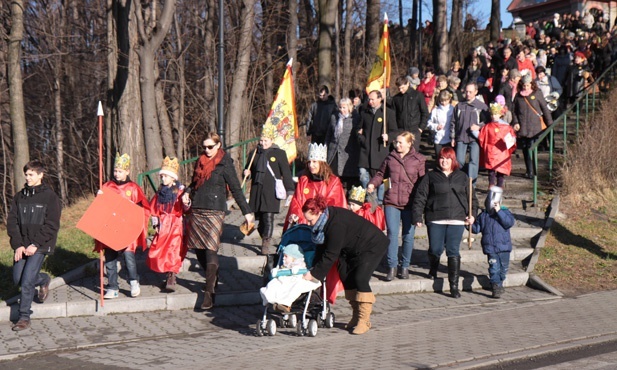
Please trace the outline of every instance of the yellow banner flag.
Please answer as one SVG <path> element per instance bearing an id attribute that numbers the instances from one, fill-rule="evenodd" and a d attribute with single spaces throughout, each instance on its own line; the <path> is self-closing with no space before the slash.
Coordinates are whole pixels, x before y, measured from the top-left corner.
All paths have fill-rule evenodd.
<path id="1" fill-rule="evenodd" d="M 292 66 L 293 58 L 287 64 L 285 73 L 267 118 L 265 125 L 271 124 L 275 126 L 278 133 L 273 142 L 280 148 L 286 152 L 289 164 L 297 157 L 296 144 L 296 139 L 298 135 L 298 131 L 295 102 L 295 98 L 292 71 Z"/>
<path id="2" fill-rule="evenodd" d="M 384 21 L 383 31 L 376 55 L 376 58 L 368 78 L 366 89 L 367 94 L 374 90 L 380 90 L 384 88 L 388 88 L 390 85 L 391 63 L 390 54 L 390 47 L 388 27 L 388 21 L 387 14 L 385 14 Z"/>

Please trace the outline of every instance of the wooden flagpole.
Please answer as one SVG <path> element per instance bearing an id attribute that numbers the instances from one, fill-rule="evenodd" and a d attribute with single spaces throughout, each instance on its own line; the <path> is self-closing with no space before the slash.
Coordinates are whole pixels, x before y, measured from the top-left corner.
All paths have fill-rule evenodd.
<path id="1" fill-rule="evenodd" d="M 98 120 L 98 137 L 99 143 L 98 147 L 99 163 L 99 189 L 103 188 L 102 187 L 103 181 L 103 120 L 104 114 L 101 101 L 99 101 L 98 106 L 97 112 Z M 101 307 L 104 307 L 104 252 L 103 248 L 100 248 L 99 253 L 99 269 L 100 273 L 99 275 L 100 281 L 100 297 Z"/>

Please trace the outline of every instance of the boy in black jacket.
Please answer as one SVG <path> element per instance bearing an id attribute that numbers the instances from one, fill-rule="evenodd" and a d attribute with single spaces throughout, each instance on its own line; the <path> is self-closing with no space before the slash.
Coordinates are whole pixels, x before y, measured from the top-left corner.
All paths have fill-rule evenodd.
<path id="1" fill-rule="evenodd" d="M 28 329 L 30 325 L 31 306 L 36 292 L 35 287 L 39 286 L 38 295 L 39 303 L 43 303 L 47 298 L 51 279 L 49 275 L 39 272 L 47 254 L 53 254 L 60 224 L 61 203 L 58 197 L 52 189 L 42 183 L 45 171 L 41 161 L 30 161 L 25 165 L 23 170 L 26 178 L 26 183 L 23 189 L 14 196 L 11 208 L 7 220 L 7 230 L 11 246 L 15 252 L 14 256 L 13 277 L 15 284 L 21 286 L 19 313 L 19 319 L 11 330 L 18 331 Z"/>

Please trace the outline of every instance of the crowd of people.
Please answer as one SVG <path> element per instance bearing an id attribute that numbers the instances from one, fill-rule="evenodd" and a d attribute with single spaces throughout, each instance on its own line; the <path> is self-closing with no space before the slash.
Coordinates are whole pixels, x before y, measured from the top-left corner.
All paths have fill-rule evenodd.
<path id="1" fill-rule="evenodd" d="M 139 248 L 147 249 L 146 266 L 165 276 L 164 291 L 175 292 L 176 278 L 188 250 L 193 250 L 205 275 L 204 297 L 200 308 L 209 310 L 215 303 L 219 269 L 218 253 L 229 192 L 246 218 L 243 231 L 248 234 L 256 228 L 262 240 L 260 253 L 268 257 L 268 268 L 275 268 L 272 256 L 277 252 L 273 245 L 274 215 L 280 212 L 283 199 L 288 207 L 283 232 L 295 224 L 309 224 L 317 251 L 313 266 L 305 266 L 302 252 L 296 245 L 285 248 L 285 266 L 299 271 L 298 265 L 309 270 L 301 275 L 304 280 L 326 280 L 330 294 L 342 289 L 354 312 L 347 326 L 354 334 L 364 334 L 371 328 L 370 316 L 375 299 L 368 282 L 382 260 L 386 273 L 385 280 L 408 279 L 416 228 L 427 226 L 429 244 L 427 277 L 436 280 L 441 256 L 445 249 L 450 296 L 460 298 L 459 280 L 461 259 L 459 250 L 465 228 L 483 234 L 481 243 L 489 265 L 488 271 L 495 299 L 503 294 L 511 247 L 509 232 L 514 223 L 511 213 L 500 204 L 506 177 L 511 174 L 511 157 L 518 146 L 523 149 L 528 179 L 536 176 L 529 150 L 539 135 L 615 58 L 615 29 L 607 30 L 603 19 L 576 13 L 529 24 L 523 40 L 502 40 L 473 48 L 463 60 L 455 60 L 448 71 L 440 71 L 429 65 L 409 68 L 409 74 L 396 78 L 396 95 L 385 89 L 365 92 L 355 88 L 337 103 L 326 85 L 318 88 L 318 97 L 309 110 L 306 133 L 311 142 L 305 169 L 294 184 L 285 152 L 272 143 L 278 132 L 273 125 L 265 125 L 244 176 L 250 179 L 251 190 L 248 202 L 243 192 L 231 157 L 224 151 L 217 133 L 207 133 L 189 185 L 184 187 L 178 178 L 179 159 L 165 158 L 160 171 L 160 187 L 150 202 L 130 177 L 130 158 L 126 154 L 115 157 L 113 178 L 98 191 L 115 193 L 144 208 L 144 223 L 140 237 L 119 252 L 97 241 L 96 248 L 104 252 L 107 283 L 104 299 L 119 298 L 117 260 L 121 255 L 126 263 L 131 298 L 141 295 L 134 252 Z M 54 252 L 61 208 L 57 195 L 42 181 L 46 171 L 41 163 L 33 160 L 24 167 L 27 182 L 23 190 L 14 197 L 6 226 L 14 251 L 14 282 L 22 287 L 18 320 L 12 329 L 18 331 L 30 328 L 31 305 L 36 293 L 41 304 L 47 297 L 51 278 L 40 271 L 45 256 Z M 261 289 L 265 302 L 274 304 L 274 308 L 287 313 L 292 302 L 282 286 L 301 283 L 296 279 Z M 480 169 L 488 170 L 489 188 L 484 210 L 479 216 L 475 185 Z M 426 146 L 434 148 L 435 167 L 430 169 L 425 155 L 420 152 L 424 134 Z M 156 233 L 149 247 L 146 241 L 149 220 Z M 399 235 L 402 229 L 402 250 L 399 254 Z"/>

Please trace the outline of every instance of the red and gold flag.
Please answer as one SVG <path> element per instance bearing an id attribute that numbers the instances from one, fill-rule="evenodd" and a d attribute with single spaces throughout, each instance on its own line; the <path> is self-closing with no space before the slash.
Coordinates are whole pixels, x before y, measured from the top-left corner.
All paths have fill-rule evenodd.
<path id="1" fill-rule="evenodd" d="M 390 45 L 388 27 L 388 20 L 387 15 L 385 13 L 383 31 L 376 55 L 376 58 L 368 78 L 366 89 L 367 94 L 372 91 L 390 87 L 391 62 L 390 55 Z"/>
<path id="2" fill-rule="evenodd" d="M 289 164 L 295 159 L 297 154 L 296 147 L 296 139 L 298 135 L 298 129 L 296 113 L 294 88 L 292 72 L 292 58 L 287 64 L 285 73 L 267 118 L 265 125 L 271 124 L 276 127 L 278 133 L 273 142 L 280 148 L 286 152 Z"/>

